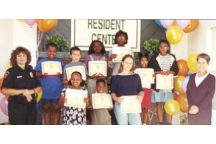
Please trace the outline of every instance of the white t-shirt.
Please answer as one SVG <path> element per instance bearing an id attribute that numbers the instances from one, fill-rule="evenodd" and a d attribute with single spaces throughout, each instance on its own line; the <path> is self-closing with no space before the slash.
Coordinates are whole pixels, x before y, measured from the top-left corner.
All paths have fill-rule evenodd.
<path id="1" fill-rule="evenodd" d="M 161 70 L 166 71 L 170 70 L 171 67 L 174 61 L 174 59 L 172 55 L 168 54 L 164 56 L 163 57 L 160 53 L 156 59 L 157 60 L 159 65 L 161 69 Z"/>
<path id="2" fill-rule="evenodd" d="M 160 67 L 162 71 L 166 71 L 170 70 L 171 67 L 175 59 L 174 59 L 172 55 L 168 54 L 164 56 L 163 57 L 160 53 L 156 59 L 157 60 Z M 171 90 L 159 90 L 162 92 L 171 92 Z"/>

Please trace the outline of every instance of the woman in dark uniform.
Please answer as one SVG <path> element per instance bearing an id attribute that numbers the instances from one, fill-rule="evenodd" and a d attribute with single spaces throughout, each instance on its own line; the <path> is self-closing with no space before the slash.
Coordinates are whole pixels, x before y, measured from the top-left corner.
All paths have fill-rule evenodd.
<path id="1" fill-rule="evenodd" d="M 39 79 L 35 77 L 35 72 L 32 67 L 29 64 L 31 60 L 31 56 L 30 52 L 26 49 L 22 47 L 17 47 L 11 54 L 10 63 L 11 61 L 12 67 L 13 68 L 10 68 L 6 71 L 3 82 L 2 87 L 2 93 L 8 97 L 8 105 L 9 123 L 14 125 L 18 124 L 23 125 L 28 124 L 32 124 L 30 125 L 36 124 L 36 106 L 35 108 L 36 100 L 36 93 L 37 93 L 42 90 L 41 89 L 40 83 Z"/>
<path id="2" fill-rule="evenodd" d="M 210 74 L 207 70 L 210 61 L 210 57 L 206 54 L 204 53 L 200 53 L 197 58 L 198 66 L 198 72 L 194 74 L 191 75 L 187 86 L 187 97 L 189 105 L 188 120 L 188 124 L 198 125 L 204 125 L 211 124 L 212 106 L 212 100 L 214 95 L 215 89 L 215 79 L 214 75 Z"/>

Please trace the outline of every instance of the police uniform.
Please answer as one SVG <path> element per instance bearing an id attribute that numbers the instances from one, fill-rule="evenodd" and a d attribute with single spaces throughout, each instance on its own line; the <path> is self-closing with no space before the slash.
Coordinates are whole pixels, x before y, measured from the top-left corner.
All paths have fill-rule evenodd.
<path id="1" fill-rule="evenodd" d="M 30 102 L 27 101 L 26 97 L 21 94 L 20 95 L 12 96 L 9 97 L 8 104 L 9 123 L 12 124 L 23 124 L 21 125 L 28 124 L 36 124 L 36 105 L 35 107 L 36 102 L 36 98 L 35 94 L 32 94 L 32 101 Z M 14 66 L 14 67 L 8 69 L 5 74 L 3 84 L 2 83 L 2 88 L 21 89 L 33 89 L 37 87 L 41 86 L 39 79 L 36 77 L 35 72 L 32 67 L 33 66 L 28 66 L 27 65 L 25 69 L 23 69 L 18 66 Z"/>

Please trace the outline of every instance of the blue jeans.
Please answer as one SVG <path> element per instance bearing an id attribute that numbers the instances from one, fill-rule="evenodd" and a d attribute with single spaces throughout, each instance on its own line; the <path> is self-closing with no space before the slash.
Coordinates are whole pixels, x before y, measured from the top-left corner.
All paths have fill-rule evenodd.
<path id="1" fill-rule="evenodd" d="M 140 113 L 121 113 L 121 108 L 120 104 L 119 104 L 115 102 L 114 113 L 115 114 L 118 125 L 129 125 L 127 124 L 132 125 L 140 125 L 142 124 L 141 120 Z"/>

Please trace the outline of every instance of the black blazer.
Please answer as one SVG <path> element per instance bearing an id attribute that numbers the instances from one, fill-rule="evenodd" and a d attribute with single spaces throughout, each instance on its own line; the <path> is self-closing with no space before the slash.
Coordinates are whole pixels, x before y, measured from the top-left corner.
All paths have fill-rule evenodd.
<path id="1" fill-rule="evenodd" d="M 155 72 L 162 71 L 157 60 L 156 59 L 158 56 L 158 54 L 153 56 L 152 57 L 149 62 L 148 65 L 149 68 L 153 68 Z M 170 69 L 170 71 L 173 71 L 174 72 L 174 76 L 178 74 L 179 69 L 178 68 L 177 62 L 175 56 L 173 54 L 169 54 L 174 58 L 174 61 Z M 155 83 L 153 84 L 152 84 L 151 88 L 155 90 L 155 91 L 159 91 L 160 90 L 156 89 L 156 79 L 155 78 Z"/>

